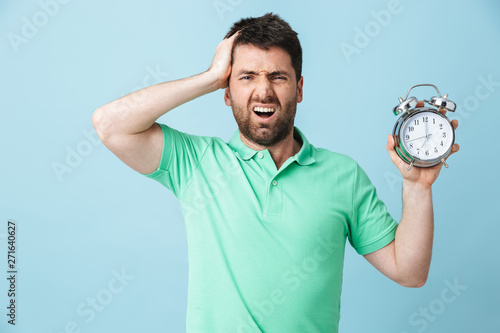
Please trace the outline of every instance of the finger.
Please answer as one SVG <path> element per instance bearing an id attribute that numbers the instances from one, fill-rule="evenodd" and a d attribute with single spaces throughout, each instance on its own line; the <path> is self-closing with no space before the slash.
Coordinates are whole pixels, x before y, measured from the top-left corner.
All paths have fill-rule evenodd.
<path id="1" fill-rule="evenodd" d="M 451 123 L 455 131 L 457 129 L 458 125 L 458 120 L 452 120 Z"/>
<path id="2" fill-rule="evenodd" d="M 416 107 L 424 107 L 424 102 L 422 101 L 418 101 L 418 104 L 417 102 Z"/>
<path id="3" fill-rule="evenodd" d="M 400 160 L 400 159 L 395 150 L 395 145 L 394 138 L 392 135 L 388 135 L 387 140 L 386 149 L 391 159 L 395 164 L 399 162 Z"/>
<path id="4" fill-rule="evenodd" d="M 386 149 L 393 164 L 402 172 L 404 172 L 400 170 L 407 169 L 408 169 L 409 164 L 402 160 L 395 150 L 395 146 L 396 144 L 393 135 L 388 135 L 386 147 Z"/>
<path id="5" fill-rule="evenodd" d="M 391 135 L 389 134 L 387 138 L 387 142 L 386 147 L 387 151 L 395 150 L 394 149 L 394 139 L 393 135 Z"/>
<path id="6" fill-rule="evenodd" d="M 239 30 L 231 36 L 224 39 L 233 40 L 239 36 L 241 30 Z"/>
<path id="7" fill-rule="evenodd" d="M 446 109 L 438 107 L 438 111 L 442 113 L 444 115 L 446 115 L 447 111 Z"/>
<path id="8" fill-rule="evenodd" d="M 447 156 L 446 160 L 452 155 L 457 152 L 459 151 L 460 147 L 458 144 L 454 144 L 452 147 L 450 154 Z"/>

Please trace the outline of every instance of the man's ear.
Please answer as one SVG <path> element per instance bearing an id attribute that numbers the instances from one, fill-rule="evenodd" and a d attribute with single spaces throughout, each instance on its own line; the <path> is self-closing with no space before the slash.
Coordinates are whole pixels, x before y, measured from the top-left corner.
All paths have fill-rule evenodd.
<path id="1" fill-rule="evenodd" d="M 229 86 L 225 88 L 224 98 L 225 102 L 225 103 L 227 106 L 231 106 L 230 95 Z"/>
<path id="2" fill-rule="evenodd" d="M 297 103 L 300 103 L 303 99 L 303 77 L 302 75 L 297 84 Z"/>

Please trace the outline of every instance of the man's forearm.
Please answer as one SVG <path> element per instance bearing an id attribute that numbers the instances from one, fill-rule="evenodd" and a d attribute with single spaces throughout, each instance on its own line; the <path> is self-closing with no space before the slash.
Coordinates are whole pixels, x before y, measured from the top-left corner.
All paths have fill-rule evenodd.
<path id="1" fill-rule="evenodd" d="M 131 168 L 143 174 L 153 173 L 159 166 L 164 149 L 164 137 L 162 129 L 155 123 L 157 119 L 169 111 L 191 100 L 219 89 L 227 87 L 228 79 L 231 73 L 231 54 L 235 35 L 218 43 L 214 58 L 210 67 L 206 72 L 184 79 L 157 84 L 132 93 L 99 108 L 93 113 L 92 122 L 99 137 L 109 150 Z"/>
<path id="2" fill-rule="evenodd" d="M 97 109 L 94 115 L 94 119 L 99 123 L 99 130 L 108 135 L 113 134 L 133 134 L 141 132 L 150 128 L 157 119 L 169 111 L 191 100 L 218 89 L 220 85 L 216 76 L 208 71 L 194 76 L 179 80 L 157 84 L 126 95 Z"/>
<path id="3" fill-rule="evenodd" d="M 396 231 L 395 240 L 386 246 L 372 253 L 365 255 L 367 260 L 386 276 L 402 285 L 409 287 L 420 287 L 424 285 L 428 276 L 432 252 L 434 225 L 432 194 L 431 188 L 442 168 L 442 164 L 427 168 L 414 167 L 408 170 L 408 164 L 401 159 L 396 152 L 394 139 L 393 135 L 388 135 L 386 148 L 392 161 L 401 173 L 403 177 L 403 211 L 401 221 Z M 452 153 L 459 151 L 459 146 L 455 143 L 452 148 Z M 454 128 L 458 127 L 458 123 L 455 119 L 452 123 Z M 424 107 L 424 102 L 420 101 L 416 107 Z"/>
<path id="4" fill-rule="evenodd" d="M 97 109 L 93 117 L 93 122 L 100 137 L 104 138 L 111 135 L 130 136 L 148 130 L 160 116 L 177 107 L 193 99 L 227 86 L 227 81 L 231 71 L 231 58 L 232 46 L 237 33 L 230 38 L 223 40 L 217 47 L 215 55 L 209 70 L 200 74 L 180 80 L 157 84 L 137 91 L 105 105 Z"/>
<path id="5" fill-rule="evenodd" d="M 431 188 L 418 183 L 414 183 L 404 180 L 403 185 L 403 209 L 401 222 L 396 232 L 395 245 L 395 252 L 397 268 L 401 278 L 405 281 L 411 281 L 411 284 L 419 286 L 423 285 L 427 278 L 429 270 L 432 252 L 434 222 L 432 196 Z"/>

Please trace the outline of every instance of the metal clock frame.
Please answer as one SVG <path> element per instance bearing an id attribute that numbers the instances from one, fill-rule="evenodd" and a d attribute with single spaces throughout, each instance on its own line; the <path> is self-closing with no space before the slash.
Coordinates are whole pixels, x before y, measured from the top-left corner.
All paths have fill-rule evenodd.
<path id="1" fill-rule="evenodd" d="M 400 104 L 394 108 L 394 114 L 398 115 L 404 112 L 406 113 L 398 119 L 393 129 L 393 134 L 395 145 L 395 149 L 402 160 L 409 164 L 408 171 L 414 166 L 421 167 L 431 167 L 441 163 L 447 168 L 449 167 L 444 160 L 450 155 L 452 147 L 455 141 L 455 132 L 450 120 L 444 114 L 439 111 L 442 109 L 454 112 L 456 108 L 456 104 L 446 98 L 449 96 L 446 94 L 442 96 L 437 87 L 431 84 L 419 84 L 411 87 L 408 91 L 404 99 L 399 97 Z M 406 150 L 400 135 L 400 132 L 404 125 L 415 116 L 424 112 L 430 112 L 438 115 L 448 122 L 451 129 L 452 138 L 450 146 L 444 154 L 437 158 L 428 160 L 423 160 L 411 154 Z M 439 97 L 432 97 L 430 101 L 426 100 L 423 101 L 436 108 L 424 107 L 414 108 L 418 102 L 417 98 L 413 97 L 408 98 L 410 91 L 414 88 L 420 86 L 431 86 L 435 88 L 439 95 Z"/>

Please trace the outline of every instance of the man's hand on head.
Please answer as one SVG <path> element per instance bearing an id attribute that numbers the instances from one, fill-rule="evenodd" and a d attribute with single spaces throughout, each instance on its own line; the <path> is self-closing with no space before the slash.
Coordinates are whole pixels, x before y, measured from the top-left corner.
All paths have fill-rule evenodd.
<path id="1" fill-rule="evenodd" d="M 225 89 L 228 85 L 228 80 L 231 73 L 232 52 L 234 41 L 238 37 L 239 31 L 232 36 L 221 41 L 217 47 L 213 60 L 208 72 L 213 73 L 216 77 L 219 84 L 218 89 Z"/>

